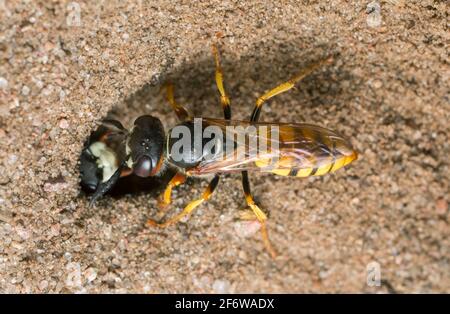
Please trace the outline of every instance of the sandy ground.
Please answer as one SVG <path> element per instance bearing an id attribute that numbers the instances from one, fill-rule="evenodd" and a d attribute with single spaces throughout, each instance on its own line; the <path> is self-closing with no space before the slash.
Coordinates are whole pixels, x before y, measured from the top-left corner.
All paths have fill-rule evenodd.
<path id="1" fill-rule="evenodd" d="M 449 167 L 449 126 L 448 5 L 443 1 L 380 0 L 380 11 L 366 0 L 353 5 L 343 1 L 281 1 L 278 5 L 263 1 L 234 2 L 209 0 L 201 4 L 160 0 L 131 2 L 107 1 L 104 6 L 78 1 L 79 7 L 60 1 L 0 1 L 0 292 L 147 292 L 450 292 Z M 177 121 L 158 89 L 169 78 L 176 84 L 176 97 L 197 115 L 221 117 L 221 110 L 213 78 L 214 69 L 210 46 L 218 33 L 223 37 L 221 47 L 226 83 L 235 119 L 247 119 L 257 96 L 326 54 L 335 56 L 335 62 L 315 72 L 295 89 L 272 100 L 264 109 L 261 120 L 309 122 L 335 129 L 349 138 L 361 155 L 358 161 L 337 173 L 320 178 L 296 179 L 257 174 L 250 175 L 253 189 L 261 206 L 269 213 L 269 232 L 280 255 L 273 261 L 265 251 L 254 224 L 247 225 L 237 218 L 245 206 L 238 175 L 225 176 L 211 201 L 201 206 L 190 219 L 163 231 L 145 227 L 146 218 L 155 217 L 157 188 L 148 188 L 148 192 L 103 198 L 94 208 L 87 208 L 88 198 L 80 189 L 77 163 L 84 141 L 108 113 L 128 124 L 137 116 L 146 112 L 160 117 L 167 129 Z M 176 190 L 172 214 L 201 192 L 207 182 L 196 179 Z M 372 286 L 370 278 L 380 270 L 381 286 Z"/>

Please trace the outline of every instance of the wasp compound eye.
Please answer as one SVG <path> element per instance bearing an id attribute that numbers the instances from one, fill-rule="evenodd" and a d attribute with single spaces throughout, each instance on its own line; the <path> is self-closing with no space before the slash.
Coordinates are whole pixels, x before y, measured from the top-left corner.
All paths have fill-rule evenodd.
<path id="1" fill-rule="evenodd" d="M 135 174 L 140 177 L 146 177 L 150 176 L 155 165 L 152 164 L 152 161 L 150 157 L 146 156 L 141 156 L 133 165 L 133 169 Z"/>

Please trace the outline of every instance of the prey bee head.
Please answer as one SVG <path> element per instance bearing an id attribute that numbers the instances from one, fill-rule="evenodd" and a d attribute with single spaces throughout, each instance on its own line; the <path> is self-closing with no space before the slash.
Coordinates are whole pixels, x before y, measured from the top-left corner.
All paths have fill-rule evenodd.
<path id="1" fill-rule="evenodd" d="M 95 191 L 90 203 L 91 205 L 98 199 L 114 187 L 120 178 L 132 174 L 141 177 L 149 177 L 159 175 L 162 171 L 165 138 L 163 125 L 159 119 L 149 115 L 144 115 L 136 119 L 133 126 L 130 130 L 125 129 L 119 121 L 113 120 L 104 120 L 99 128 L 90 137 L 80 157 L 81 185 L 89 191 Z"/>
<path id="2" fill-rule="evenodd" d="M 165 138 L 163 125 L 159 119 L 149 115 L 144 115 L 139 117 L 135 120 L 134 125 L 127 139 L 126 146 L 126 150 L 129 157 L 127 161 L 127 166 L 132 169 L 133 173 L 141 177 L 147 177 L 156 175 L 160 172 L 163 161 L 164 143 L 164 138 Z"/>

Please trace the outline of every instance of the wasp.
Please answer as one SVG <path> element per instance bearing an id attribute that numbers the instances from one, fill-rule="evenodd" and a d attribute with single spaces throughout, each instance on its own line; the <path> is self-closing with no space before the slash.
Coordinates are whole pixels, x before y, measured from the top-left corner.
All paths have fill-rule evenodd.
<path id="1" fill-rule="evenodd" d="M 287 81 L 268 91 L 258 98 L 248 121 L 231 120 L 231 111 L 230 100 L 224 88 L 222 67 L 217 46 L 212 45 L 215 64 L 215 79 L 224 115 L 224 119 L 206 118 L 195 118 L 181 105 L 175 101 L 173 85 L 169 83 L 166 88 L 168 102 L 181 122 L 165 133 L 163 125 L 158 118 L 148 115 L 138 117 L 130 130 L 125 129 L 119 121 L 106 119 L 92 136 L 82 152 L 80 165 L 82 174 L 81 183 L 94 191 L 90 205 L 110 190 L 120 178 L 132 174 L 142 177 L 151 177 L 160 176 L 169 167 L 176 171 L 161 196 L 158 203 L 163 209 L 171 203 L 171 193 L 174 188 L 184 183 L 187 177 L 210 177 L 209 184 L 200 197 L 190 202 L 181 212 L 164 222 L 152 220 L 146 221 L 149 226 L 167 227 L 177 222 L 211 197 L 219 182 L 221 173 L 241 172 L 244 197 L 253 217 L 259 221 L 263 242 L 269 253 L 275 258 L 276 253 L 269 239 L 266 225 L 267 217 L 263 210 L 257 205 L 252 194 L 248 175 L 249 171 L 258 171 L 283 176 L 298 177 L 319 176 L 334 172 L 357 159 L 357 153 L 349 142 L 336 132 L 316 125 L 296 123 L 259 122 L 260 113 L 263 106 L 269 99 L 291 89 L 305 77 L 318 68 L 332 61 L 330 57 L 317 61 Z M 211 130 L 215 130 L 215 136 L 211 136 Z M 180 135 L 185 135 L 183 142 Z M 209 136 L 204 135 L 209 130 Z"/>

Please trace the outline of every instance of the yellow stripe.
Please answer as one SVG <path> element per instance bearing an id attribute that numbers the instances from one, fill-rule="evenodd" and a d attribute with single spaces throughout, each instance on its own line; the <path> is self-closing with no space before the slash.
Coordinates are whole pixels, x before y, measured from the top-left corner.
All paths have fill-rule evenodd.
<path id="1" fill-rule="evenodd" d="M 289 168 L 289 169 L 295 165 L 295 159 L 291 157 L 282 157 L 277 160 L 269 158 L 261 159 L 255 161 L 255 165 L 258 167 L 263 168 L 261 167 L 266 167 L 273 164 L 273 167 L 278 168 L 276 167 L 283 168 Z"/>
<path id="2" fill-rule="evenodd" d="M 341 168 L 345 165 L 346 159 L 346 157 L 339 157 L 341 158 L 336 159 L 335 164 L 333 167 L 332 171 L 331 171 L 332 173 Z"/>
<path id="3" fill-rule="evenodd" d="M 314 175 L 317 176 L 322 175 L 328 173 L 329 170 L 332 164 L 327 164 L 320 166 Z"/>
<path id="4" fill-rule="evenodd" d="M 267 167 L 270 163 L 271 159 L 265 158 L 267 159 L 260 159 L 255 161 L 255 165 L 260 168 Z"/>
<path id="5" fill-rule="evenodd" d="M 305 168 L 303 169 L 299 169 L 298 174 L 297 172 L 297 177 L 305 177 L 309 176 L 313 169 L 311 168 Z"/>
<path id="6" fill-rule="evenodd" d="M 346 159 L 344 165 L 346 165 L 357 159 L 357 154 L 355 152 L 350 156 L 346 157 Z"/>
<path id="7" fill-rule="evenodd" d="M 286 176 L 288 176 L 290 172 L 290 169 L 275 169 L 271 171 L 273 173 L 277 175 Z"/>

